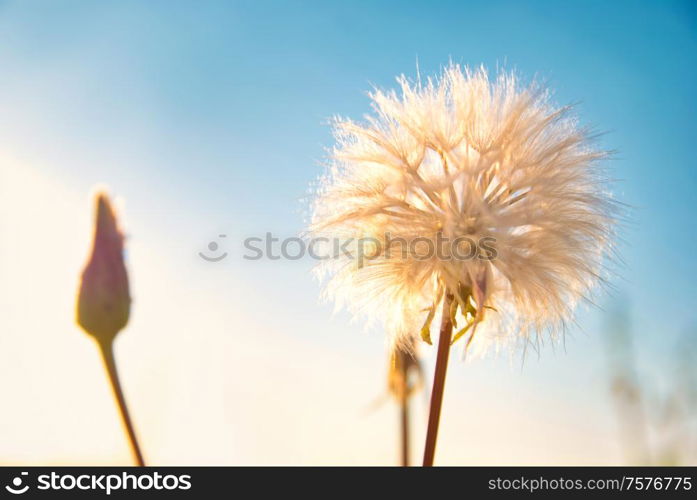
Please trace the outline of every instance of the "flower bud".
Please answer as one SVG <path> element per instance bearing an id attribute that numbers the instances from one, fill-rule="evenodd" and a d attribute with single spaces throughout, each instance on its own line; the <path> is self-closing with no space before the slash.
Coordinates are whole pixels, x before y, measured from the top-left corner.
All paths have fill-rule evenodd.
<path id="1" fill-rule="evenodd" d="M 121 329 L 125 327 L 129 318 L 131 298 L 130 298 L 128 277 L 123 256 L 123 238 L 107 195 L 100 192 L 96 197 L 96 213 L 94 241 L 91 255 L 82 275 L 77 304 L 77 323 L 101 344 L 109 344 Z"/>

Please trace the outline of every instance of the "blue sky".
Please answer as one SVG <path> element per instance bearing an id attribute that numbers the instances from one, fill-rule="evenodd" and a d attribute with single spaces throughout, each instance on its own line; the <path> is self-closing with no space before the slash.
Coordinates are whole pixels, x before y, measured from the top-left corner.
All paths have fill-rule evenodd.
<path id="1" fill-rule="evenodd" d="M 688 322 L 694 300 L 697 241 L 691 207 L 697 181 L 691 140 L 695 135 L 695 8 L 688 2 L 489 2 L 474 3 L 362 2 L 341 4 L 268 2 L 179 2 L 57 3 L 9 2 L 3 6 L 0 58 L 5 68 L 1 78 L 5 108 L 22 109 L 22 120 L 4 120 L 4 139 L 11 144 L 32 140 L 21 154 L 60 159 L 61 173 L 86 186 L 105 181 L 119 191 L 119 183 L 139 182 L 158 186 L 159 193 L 210 213 L 213 223 L 230 224 L 240 231 L 294 233 L 302 227 L 300 198 L 320 171 L 325 147 L 332 145 L 326 121 L 336 114 L 359 117 L 369 109 L 365 93 L 372 85 L 391 86 L 397 74 L 415 75 L 417 61 L 423 74 L 433 74 L 450 60 L 472 65 L 503 66 L 549 82 L 559 103 L 578 102 L 580 118 L 604 134 L 601 145 L 618 152 L 610 167 L 617 178 L 616 197 L 634 207 L 623 250 L 628 268 L 621 273 L 642 317 L 655 330 L 668 316 L 678 324 Z"/>
<path id="2" fill-rule="evenodd" d="M 325 147 L 332 146 L 327 120 L 337 114 L 358 118 L 370 110 L 366 92 L 373 86 L 390 87 L 399 73 L 430 75 L 449 62 L 515 69 L 526 78 L 536 77 L 549 83 L 560 105 L 576 101 L 582 121 L 605 133 L 599 143 L 618 152 L 609 165 L 617 181 L 615 196 L 632 207 L 620 249 L 626 263 L 618 268 L 615 295 L 630 300 L 642 361 L 650 371 L 651 362 L 672 352 L 674 339 L 697 321 L 694 306 L 697 296 L 697 224 L 694 217 L 697 166 L 694 153 L 697 75 L 697 14 L 692 2 L 301 2 L 26 2 L 0 3 L 0 150 L 19 164 L 31 165 L 46 178 L 56 179 L 72 193 L 86 195 L 95 184 L 104 183 L 125 200 L 130 238 L 162 253 L 183 277 L 198 282 L 195 294 L 229 294 L 258 315 L 280 310 L 287 320 L 270 319 L 275 329 L 321 343 L 328 349 L 370 352 L 381 344 L 375 337 L 341 338 L 353 328 L 344 315 L 330 320 L 330 307 L 316 305 L 318 286 L 308 275 L 309 263 L 250 263 L 241 259 L 241 238 L 270 232 L 290 236 L 303 229 L 303 199 L 311 182 L 321 173 Z M 530 380 L 558 392 L 549 376 L 561 367 L 600 366 L 597 347 L 567 345 L 570 358 L 530 374 Z M 219 233 L 226 233 L 231 258 L 213 272 L 196 261 L 196 253 Z M 603 318 L 598 309 L 580 313 L 585 332 L 576 343 L 599 336 Z M 599 304 L 612 308 L 613 299 L 603 296 Z M 228 289 L 244 285 L 245 294 Z"/>

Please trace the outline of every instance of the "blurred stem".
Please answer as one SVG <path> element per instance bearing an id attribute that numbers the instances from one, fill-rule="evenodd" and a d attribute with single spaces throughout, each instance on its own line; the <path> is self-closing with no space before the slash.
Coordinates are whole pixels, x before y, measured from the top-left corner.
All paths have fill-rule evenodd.
<path id="1" fill-rule="evenodd" d="M 401 410 L 401 420 L 402 442 L 402 467 L 409 467 L 409 414 L 408 400 L 405 396 L 402 401 Z"/>
<path id="2" fill-rule="evenodd" d="M 143 458 L 129 414 L 125 399 L 121 388 L 113 352 L 113 342 L 100 342 L 99 346 L 112 388 L 118 404 L 122 420 L 127 432 L 127 434 L 134 457 L 138 466 L 145 466 Z"/>
<path id="3" fill-rule="evenodd" d="M 430 405 L 427 433 L 424 453 L 423 466 L 428 467 L 433 466 L 443 395 L 453 327 L 451 318 L 450 309 L 453 298 L 452 294 L 446 293 L 444 298 L 438 348 Z"/>
<path id="4" fill-rule="evenodd" d="M 403 385 L 400 396 L 400 410 L 401 432 L 401 448 L 402 466 L 407 467 L 409 466 L 410 445 L 409 440 L 409 405 L 408 382 L 408 377 L 409 367 L 408 362 L 405 358 L 401 364 Z M 404 357 L 408 356 L 409 354 L 401 352 L 397 355 Z"/>

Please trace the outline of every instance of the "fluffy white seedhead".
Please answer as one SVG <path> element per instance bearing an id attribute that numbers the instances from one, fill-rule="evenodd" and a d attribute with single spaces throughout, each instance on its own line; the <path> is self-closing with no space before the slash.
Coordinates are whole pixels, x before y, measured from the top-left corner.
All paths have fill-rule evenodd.
<path id="1" fill-rule="evenodd" d="M 554 108 L 545 89 L 537 85 L 521 86 L 514 74 L 503 73 L 492 81 L 484 68 L 474 71 L 451 64 L 437 80 L 413 83 L 399 77 L 400 92 L 371 92 L 374 113 L 361 124 L 345 119 L 334 120 L 336 143 L 331 162 L 314 201 L 310 232 L 312 236 L 354 242 L 344 246 L 354 253 L 340 251 L 321 262 L 316 271 L 326 280 L 325 295 L 351 310 L 384 323 L 392 341 L 400 345 L 419 334 L 427 340 L 434 313 L 447 295 L 455 298 L 452 313 L 469 348 L 479 351 L 492 343 L 538 338 L 539 332 L 555 333 L 572 317 L 575 306 L 601 278 L 603 260 L 610 246 L 617 211 L 597 162 L 607 154 L 591 147 L 587 130 L 579 127 L 567 108 Z"/>

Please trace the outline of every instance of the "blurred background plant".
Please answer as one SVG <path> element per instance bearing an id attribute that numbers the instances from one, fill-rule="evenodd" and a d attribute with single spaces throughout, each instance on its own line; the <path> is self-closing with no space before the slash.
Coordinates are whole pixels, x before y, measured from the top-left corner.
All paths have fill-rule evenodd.
<path id="1" fill-rule="evenodd" d="M 688 329 L 678 340 L 667 358 L 657 357 L 649 373 L 638 368 L 635 344 L 642 341 L 630 320 L 629 305 L 625 302 L 619 302 L 607 316 L 606 339 L 610 393 L 614 405 L 625 462 L 636 465 L 697 465 L 697 329 Z M 660 379 L 655 373 L 662 375 Z"/>
<path id="2" fill-rule="evenodd" d="M 416 347 L 413 342 L 406 350 L 403 348 L 393 347 L 390 356 L 388 376 L 388 390 L 399 408 L 400 464 L 405 467 L 410 465 L 411 447 L 411 435 L 410 398 L 423 387 L 423 372 L 416 353 Z"/>

